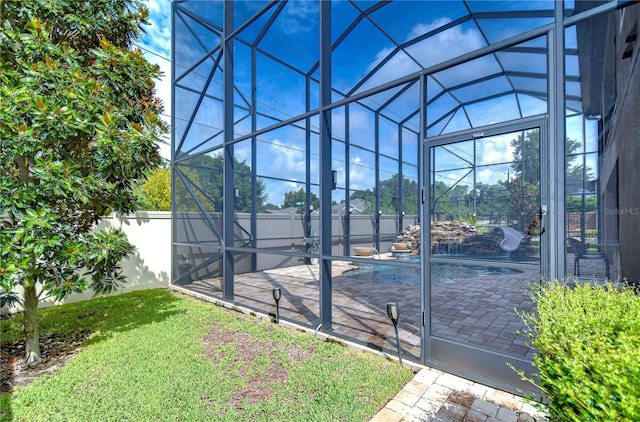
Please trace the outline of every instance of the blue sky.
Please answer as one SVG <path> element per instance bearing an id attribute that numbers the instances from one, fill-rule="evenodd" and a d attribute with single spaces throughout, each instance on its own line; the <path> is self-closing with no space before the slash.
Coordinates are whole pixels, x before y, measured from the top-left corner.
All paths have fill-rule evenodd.
<path id="1" fill-rule="evenodd" d="M 151 25 L 145 27 L 146 34 L 143 34 L 137 44 L 142 48 L 145 55 L 149 61 L 158 65 L 164 74 L 162 78 L 157 82 L 156 87 L 157 95 L 164 101 L 164 114 L 163 118 L 169 125 L 172 112 L 171 107 L 171 65 L 170 61 L 171 53 L 171 0 L 147 0 L 146 5 L 150 12 L 150 17 Z M 161 145 L 161 153 L 164 158 L 170 159 L 170 137 L 167 136 L 166 143 Z"/>
<path id="2" fill-rule="evenodd" d="M 280 30 L 277 34 L 269 33 L 262 44 L 266 48 L 303 67 L 312 65 L 317 51 L 308 51 L 306 46 L 315 46 L 317 41 L 317 26 L 302 23 L 314 21 L 305 17 L 316 13 L 307 2 L 291 2 L 276 27 Z M 139 42 L 151 62 L 158 64 L 164 73 L 164 77 L 157 83 L 157 94 L 164 100 L 166 119 L 171 115 L 171 63 L 166 59 L 171 57 L 171 0 L 149 0 L 147 4 L 152 24 Z M 334 83 L 338 89 L 349 90 L 362 75 L 372 70 L 392 49 L 387 41 L 362 43 L 362 36 L 353 36 L 336 51 L 336 60 L 343 55 L 351 65 L 336 69 Z M 304 180 L 304 152 L 293 146 L 302 134 L 293 135 L 282 130 L 263 135 L 259 148 L 259 153 L 273 157 L 257 169 L 262 175 L 280 175 L 283 168 L 289 168 L 288 177 L 297 180 Z M 457 3 L 441 4 L 451 17 L 438 16 L 427 2 L 413 3 L 413 7 L 419 7 L 423 13 L 413 13 L 410 25 L 397 25 L 398 14 L 407 16 L 405 7 L 408 3 L 401 2 L 375 15 L 383 22 L 400 42 L 413 38 L 418 34 L 446 24 L 464 12 L 454 10 Z M 473 49 L 481 47 L 483 43 L 478 32 L 470 28 L 456 27 L 421 43 L 420 49 L 415 49 L 414 56 L 425 65 L 440 62 Z M 288 80 L 288 89 L 295 90 L 292 85 L 294 76 L 290 74 L 276 76 L 283 70 L 270 65 L 267 77 L 261 81 L 258 96 L 271 108 L 276 108 L 286 115 L 297 115 L 303 106 L 299 95 L 272 95 L 283 90 L 278 81 Z M 376 72 L 373 77 L 363 84 L 359 91 L 373 87 L 419 69 L 417 65 L 402 54 L 396 54 L 390 61 Z M 350 181 L 352 189 L 371 189 L 374 176 L 372 158 L 366 152 L 353 149 L 351 158 Z M 362 139 L 373 136 L 371 114 L 354 108 L 349 118 L 352 131 L 357 131 Z M 334 7 L 337 19 L 344 18 L 344 22 L 336 22 L 335 28 L 340 32 L 353 18 L 348 12 L 354 8 L 347 3 L 337 2 Z M 277 184 L 268 189 L 269 201 L 279 203 L 286 190 L 300 188 L 293 182 L 289 184 Z M 209 110 L 195 117 L 201 123 L 204 134 L 207 125 L 217 126 L 212 105 L 203 109 Z M 193 50 L 185 43 L 180 53 L 181 57 L 191 54 L 197 59 L 202 52 Z M 250 150 L 238 144 L 236 153 L 240 159 L 249 159 Z M 339 181 L 344 181 L 345 162 L 336 161 L 333 166 L 339 172 Z M 504 155 L 500 158 L 510 158 L 510 151 L 504 143 L 502 151 L 493 150 L 493 154 Z M 335 111 L 336 128 L 343 126 L 344 113 Z M 170 146 L 164 144 L 161 149 L 163 157 L 170 157 Z M 372 28 L 362 28 L 370 38 L 379 32 Z M 409 108 L 415 108 L 417 95 L 412 95 Z M 473 63 L 476 75 L 479 64 L 486 68 L 486 63 Z M 312 174 L 317 175 L 318 168 L 312 168 Z M 455 72 L 459 77 L 467 72 Z M 281 49 L 284 42 L 289 47 Z M 456 173 L 448 176 L 456 179 Z M 243 7 L 251 6 L 250 2 Z"/>
<path id="3" fill-rule="evenodd" d="M 306 69 L 313 64 L 317 49 L 317 26 L 309 16 L 316 13 L 313 2 L 295 1 L 289 3 L 274 27 L 263 39 L 261 46 L 277 56 Z M 380 61 L 393 51 L 393 44 L 369 23 L 365 22 L 336 49 L 334 60 L 342 65 L 334 69 L 333 83 L 336 88 L 346 91 L 354 87 L 366 73 L 376 68 Z M 398 43 L 407 41 L 431 29 L 445 25 L 465 13 L 458 2 L 398 2 L 386 6 L 372 15 Z M 159 65 L 165 76 L 157 83 L 157 94 L 165 103 L 165 118 L 169 124 L 171 114 L 175 111 L 177 120 L 191 114 L 190 100 L 185 95 L 177 111 L 171 109 L 171 0 L 147 0 L 151 23 L 139 43 L 150 61 Z M 298 76 L 280 66 L 266 60 L 257 64 L 264 71 L 258 75 L 258 105 L 285 117 L 300 114 L 304 109 Z M 256 170 L 262 175 L 280 176 L 283 168 L 288 168 L 288 178 L 304 181 L 304 151 L 298 148 L 303 133 L 293 133 L 286 128 L 261 135 L 258 147 L 261 160 Z M 486 42 L 476 27 L 466 24 L 453 27 L 406 49 L 424 67 L 484 46 Z M 440 82 L 450 86 L 470 81 L 497 71 L 495 58 L 487 56 L 434 75 Z M 515 96 L 511 95 L 467 107 L 470 119 L 477 115 L 474 125 L 484 125 L 519 117 L 503 114 L 516 111 Z M 415 71 L 420 68 L 402 52 L 398 52 L 356 91 L 361 91 Z M 350 181 L 352 189 L 371 189 L 374 176 L 371 157 L 363 150 L 351 149 Z M 503 39 L 542 23 L 536 19 L 525 21 L 514 19 L 509 23 L 484 20 L 483 27 L 490 43 Z M 196 116 L 191 139 L 207 139 L 213 127 L 221 127 L 219 105 L 212 103 L 202 107 Z M 371 113 L 353 107 L 349 119 L 352 141 L 355 133 L 363 139 L 372 137 Z M 333 7 L 335 15 L 334 38 L 353 20 L 353 6 L 346 2 L 336 2 Z M 473 2 L 473 7 L 481 10 L 495 8 L 548 8 L 549 1 L 521 2 Z M 545 60 L 528 61 L 516 54 L 502 53 L 501 59 L 516 70 L 547 69 Z M 508 142 L 487 142 L 483 156 L 493 156 L 495 162 L 506 162 L 513 156 Z M 433 121 L 452 107 L 453 100 L 447 93 L 431 106 L 429 116 Z M 293 182 L 288 186 L 282 183 L 268 187 L 269 202 L 280 203 L 285 191 L 301 187 Z M 196 45 L 181 40 L 179 56 L 187 64 L 192 55 L 195 61 L 203 53 Z M 399 113 L 416 108 L 417 84 L 406 96 L 406 100 L 394 102 Z M 546 113 L 546 103 L 532 97 L 520 96 L 530 114 Z M 475 86 L 455 91 L 459 98 L 477 95 L 475 90 L 500 89 L 495 78 L 490 86 Z M 468 127 L 460 111 L 448 123 L 447 133 Z M 238 3 L 236 14 L 256 13 L 250 8 L 263 2 Z M 428 100 L 440 92 L 442 87 L 429 76 L 428 83 Z M 338 132 L 346 118 L 340 109 L 334 112 L 334 129 Z M 248 145 L 236 145 L 236 154 L 240 160 L 250 157 Z M 339 173 L 339 183 L 344 180 L 345 163 L 336 161 L 333 166 Z M 195 87 L 202 83 L 196 76 L 188 76 L 181 82 Z M 242 47 L 238 47 L 236 64 L 240 70 L 243 62 Z M 161 154 L 169 159 L 171 147 L 167 144 L 161 146 Z M 249 27 L 244 34 L 251 39 L 251 31 L 260 29 Z M 436 126 L 430 135 L 435 135 L 445 127 Z M 530 43 L 544 47 L 544 38 Z M 313 182 L 317 181 L 317 168 L 312 168 Z M 215 79 L 211 89 L 219 89 L 220 83 Z M 384 93 L 375 102 L 385 102 Z M 239 125 L 235 131 L 249 130 Z M 210 70 L 203 67 L 201 74 L 207 74 Z M 344 138 L 344 134 L 334 133 L 337 137 Z M 201 66 L 211 66 L 208 61 Z M 485 176 L 490 179 L 498 176 Z"/>

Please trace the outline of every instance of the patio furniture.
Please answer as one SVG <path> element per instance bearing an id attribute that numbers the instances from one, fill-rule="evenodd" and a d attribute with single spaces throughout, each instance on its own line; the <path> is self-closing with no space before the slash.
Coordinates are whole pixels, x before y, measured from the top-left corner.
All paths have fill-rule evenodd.
<path id="1" fill-rule="evenodd" d="M 354 247 L 353 249 L 356 256 L 362 257 L 363 256 L 371 256 L 378 253 L 376 249 L 372 247 Z"/>
<path id="2" fill-rule="evenodd" d="M 580 260 L 602 260 L 605 268 L 605 275 L 607 279 L 610 279 L 610 266 L 608 257 L 605 253 L 599 252 L 593 252 L 591 253 L 586 253 L 576 257 L 574 263 L 574 273 L 578 278 L 580 275 Z"/>
<path id="3" fill-rule="evenodd" d="M 527 236 L 510 227 L 498 227 L 503 231 L 504 238 L 499 244 L 501 249 L 506 252 L 512 252 L 518 249 L 523 239 L 527 238 Z"/>
<path id="4" fill-rule="evenodd" d="M 574 254 L 574 275 L 579 278 L 580 274 L 580 260 L 602 260 L 605 270 L 605 275 L 608 280 L 610 277 L 610 263 L 608 257 L 605 253 L 599 251 L 593 252 L 588 252 L 589 245 L 577 239 L 570 237 L 567 238 L 568 243 L 568 247 L 567 251 Z"/>

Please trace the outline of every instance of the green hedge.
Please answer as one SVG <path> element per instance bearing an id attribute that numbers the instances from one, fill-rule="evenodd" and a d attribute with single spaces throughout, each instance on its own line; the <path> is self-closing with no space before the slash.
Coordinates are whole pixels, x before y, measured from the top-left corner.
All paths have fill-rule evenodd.
<path id="1" fill-rule="evenodd" d="M 640 299 L 633 289 L 610 284 L 603 286 L 583 284 L 573 288 L 557 283 L 548 283 L 532 295 L 537 305 L 537 313 L 524 314 L 523 319 L 527 326 L 526 334 L 538 352 L 534 359 L 537 380 L 529 380 L 536 384 L 550 401 L 548 408 L 551 419 L 563 421 L 640 421 Z"/>

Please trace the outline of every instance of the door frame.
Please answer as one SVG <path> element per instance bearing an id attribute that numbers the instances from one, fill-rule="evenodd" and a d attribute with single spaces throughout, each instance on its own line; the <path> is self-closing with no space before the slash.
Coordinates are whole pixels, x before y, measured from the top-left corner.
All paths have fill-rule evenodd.
<path id="1" fill-rule="evenodd" d="M 534 369 L 530 361 L 512 356 L 468 345 L 464 346 L 445 339 L 431 337 L 431 248 L 423 248 L 421 250 L 421 305 L 422 319 L 421 340 L 422 344 L 421 362 L 426 365 L 516 393 L 524 391 L 536 394 L 539 393 L 532 384 L 523 381 L 513 368 L 531 375 Z M 547 210 L 549 202 L 549 162 L 546 158 L 549 150 L 549 130 L 548 115 L 539 115 L 530 117 L 423 139 L 422 158 L 423 167 L 421 176 L 423 189 L 421 220 L 425 226 L 421 231 L 421 244 L 430 246 L 431 236 L 431 148 L 477 138 L 481 138 L 538 127 L 540 132 L 539 146 L 540 168 L 540 201 L 543 212 L 541 223 L 541 230 L 547 226 Z M 547 236 L 540 236 L 540 275 L 548 274 L 548 250 L 549 246 Z M 446 354 L 448 362 L 442 362 L 433 357 Z M 511 369 L 507 364 L 513 365 Z"/>

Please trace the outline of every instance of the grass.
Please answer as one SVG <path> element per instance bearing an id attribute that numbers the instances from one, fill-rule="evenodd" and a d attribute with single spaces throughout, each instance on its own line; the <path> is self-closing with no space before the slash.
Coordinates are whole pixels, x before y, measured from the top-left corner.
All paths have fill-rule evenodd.
<path id="1" fill-rule="evenodd" d="M 19 421 L 60 420 L 70 421 L 133 420 L 209 420 L 249 421 L 298 420 L 329 421 L 346 420 L 361 421 L 369 419 L 410 379 L 413 373 L 379 356 L 347 348 L 338 344 L 321 341 L 311 335 L 277 326 L 267 321 L 229 311 L 202 301 L 163 290 L 147 290 L 40 310 L 40 333 L 65 333 L 85 330 L 91 333 L 81 352 L 58 372 L 38 378 L 32 383 L 0 397 L 0 413 Z M 0 321 L 1 344 L 20 339 L 21 320 L 20 316 Z M 248 360 L 249 349 L 256 353 Z"/>

